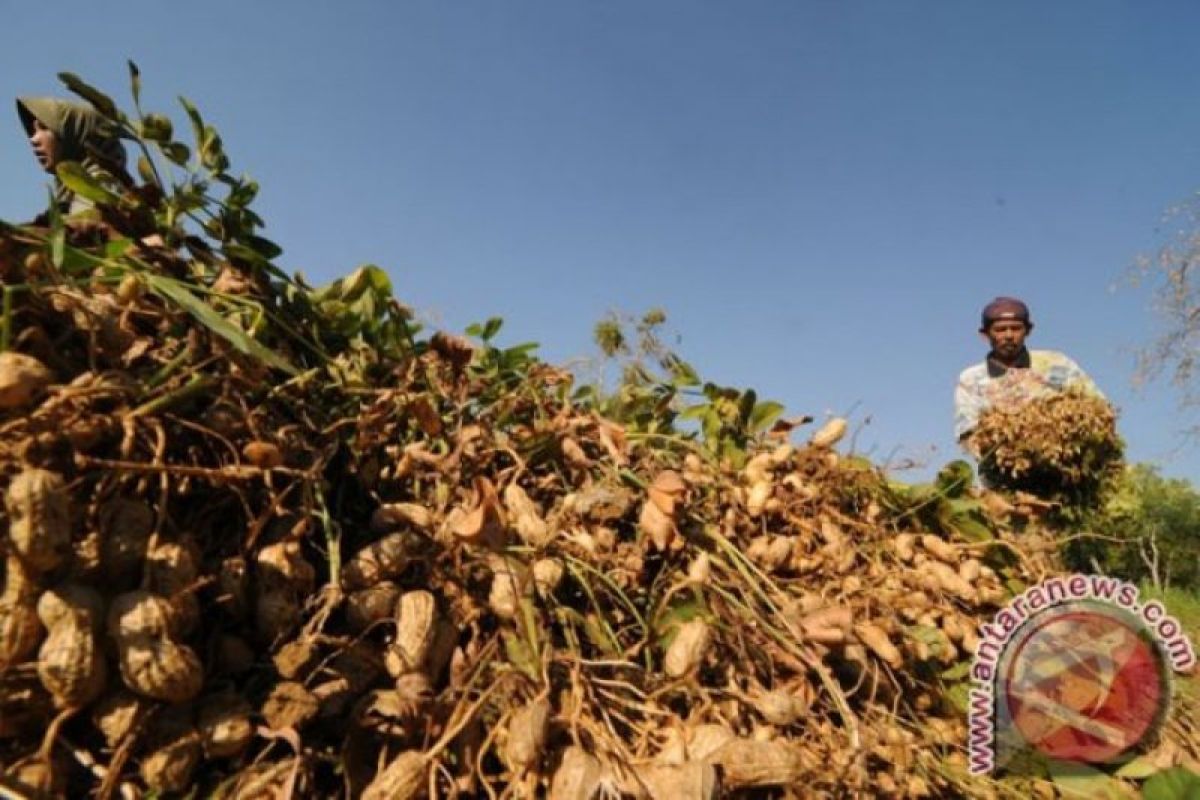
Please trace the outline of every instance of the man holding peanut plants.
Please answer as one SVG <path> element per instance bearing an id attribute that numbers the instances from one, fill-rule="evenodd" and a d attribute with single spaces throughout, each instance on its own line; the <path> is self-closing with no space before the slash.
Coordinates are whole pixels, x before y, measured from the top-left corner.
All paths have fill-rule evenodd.
<path id="1" fill-rule="evenodd" d="M 1010 297 L 998 297 L 983 308 L 980 335 L 991 347 L 984 362 L 967 368 L 960 374 L 955 393 L 955 436 L 976 459 L 980 456 L 971 436 L 982 414 L 993 408 L 1009 408 L 1056 392 L 1075 391 L 1103 399 L 1103 395 L 1082 369 L 1071 359 L 1060 352 L 1026 349 L 1026 340 L 1033 328 L 1028 307 L 1021 300 Z"/>

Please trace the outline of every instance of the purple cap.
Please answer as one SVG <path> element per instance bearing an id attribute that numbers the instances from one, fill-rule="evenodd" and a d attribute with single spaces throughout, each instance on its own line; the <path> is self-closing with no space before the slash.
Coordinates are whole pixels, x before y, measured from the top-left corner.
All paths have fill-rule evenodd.
<path id="1" fill-rule="evenodd" d="M 1031 322 L 1028 308 L 1025 303 L 1018 299 L 1010 297 L 997 297 L 985 306 L 982 313 L 982 327 L 986 329 L 991 323 L 1002 320 L 1018 320 L 1027 324 Z"/>

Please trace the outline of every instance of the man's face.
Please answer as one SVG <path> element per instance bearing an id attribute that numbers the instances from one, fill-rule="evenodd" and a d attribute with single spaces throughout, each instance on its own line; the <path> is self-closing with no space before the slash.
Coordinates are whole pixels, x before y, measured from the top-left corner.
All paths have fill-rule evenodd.
<path id="1" fill-rule="evenodd" d="M 30 137 L 30 142 L 36 158 L 43 168 L 48 172 L 52 172 L 59 160 L 59 151 L 57 138 L 53 132 L 39 121 L 35 119 L 33 123 L 33 131 Z"/>
<path id="2" fill-rule="evenodd" d="M 1002 361 L 1010 361 L 1016 358 L 1024 347 L 1029 328 L 1025 322 L 1018 320 L 1000 320 L 992 322 L 983 332 L 983 336 L 989 344 L 993 353 Z"/>

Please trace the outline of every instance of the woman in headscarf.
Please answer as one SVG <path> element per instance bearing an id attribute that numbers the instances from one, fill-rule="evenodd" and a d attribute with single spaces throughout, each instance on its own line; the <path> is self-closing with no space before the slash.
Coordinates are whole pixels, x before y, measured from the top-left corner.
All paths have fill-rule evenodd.
<path id="1" fill-rule="evenodd" d="M 65 161 L 77 161 L 91 174 L 107 173 L 128 185 L 132 182 L 126 171 L 126 153 L 111 123 L 90 107 L 57 98 L 26 97 L 16 99 L 17 110 L 36 157 L 46 171 L 54 175 L 55 166 Z M 71 191 L 56 178 L 54 199 L 62 212 L 70 214 L 92 207 L 90 202 Z"/>

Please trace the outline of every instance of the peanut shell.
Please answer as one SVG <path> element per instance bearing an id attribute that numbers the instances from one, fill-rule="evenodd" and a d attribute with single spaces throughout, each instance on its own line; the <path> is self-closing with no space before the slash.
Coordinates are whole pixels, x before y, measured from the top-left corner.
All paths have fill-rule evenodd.
<path id="1" fill-rule="evenodd" d="M 387 536 L 364 547 L 345 563 L 341 572 L 342 584 L 345 589 L 350 591 L 368 588 L 381 581 L 398 577 L 409 563 L 409 534 L 401 532 Z"/>
<path id="2" fill-rule="evenodd" d="M 18 557 L 10 552 L 5 558 L 5 580 L 3 592 L 0 596 L 0 602 L 8 602 L 33 607 L 41 592 L 37 573 L 32 570 Z"/>
<path id="3" fill-rule="evenodd" d="M 691 761 L 676 765 L 656 764 L 637 768 L 633 776 L 640 790 L 644 790 L 650 800 L 716 800 L 720 795 L 721 785 L 716 771 L 712 764 L 700 761 Z"/>
<path id="4" fill-rule="evenodd" d="M 11 795 L 5 790 L 5 796 L 42 798 L 64 796 L 66 788 L 66 779 L 70 769 L 70 762 L 64 764 L 57 756 L 45 761 L 36 754 L 18 762 L 5 771 L 2 782 L 3 788 L 19 790 L 19 794 Z"/>
<path id="5" fill-rule="evenodd" d="M 516 712 L 510 720 L 507 731 L 507 741 L 504 748 L 504 758 L 509 767 L 518 773 L 536 769 L 544 750 L 549 729 L 549 720 L 552 709 L 548 700 L 540 699 L 527 705 Z"/>
<path id="6" fill-rule="evenodd" d="M 283 455 L 279 447 L 272 443 L 264 441 L 251 441 L 244 446 L 242 452 L 243 456 L 250 464 L 263 469 L 270 469 L 281 466 L 283 462 Z"/>
<path id="7" fill-rule="evenodd" d="M 710 755 L 707 760 L 722 770 L 725 788 L 731 790 L 791 786 L 801 778 L 803 764 L 794 746 L 784 742 L 764 742 L 747 739 L 734 739 Z"/>
<path id="8" fill-rule="evenodd" d="M 542 558 L 535 562 L 532 569 L 535 589 L 540 597 L 545 598 L 552 596 L 564 577 L 564 567 L 559 560 L 551 558 Z"/>
<path id="9" fill-rule="evenodd" d="M 524 581 L 519 568 L 515 562 L 497 556 L 491 559 L 490 563 L 493 573 L 488 599 L 488 607 L 499 617 L 506 620 L 515 618 L 519 610 L 521 593 Z"/>
<path id="10" fill-rule="evenodd" d="M 111 603 L 107 618 L 107 628 L 109 635 L 120 642 L 126 639 L 144 637 L 164 639 L 173 638 L 179 634 L 180 626 L 175 610 L 167 599 L 150 592 L 139 590 L 118 595 Z"/>
<path id="11" fill-rule="evenodd" d="M 825 423 L 812 437 L 810 444 L 816 448 L 830 448 L 842 439 L 847 430 L 847 422 L 844 418 L 834 417 Z"/>
<path id="12" fill-rule="evenodd" d="M 915 554 L 914 543 L 916 538 L 914 534 L 910 533 L 900 533 L 893 538 L 892 543 L 894 549 L 897 555 L 902 561 L 909 562 L 913 560 Z"/>
<path id="13" fill-rule="evenodd" d="M 790 725 L 800 720 L 808 712 L 808 704 L 800 697 L 790 692 L 780 689 L 759 693 L 754 699 L 754 707 L 767 723 L 781 727 Z"/>
<path id="14" fill-rule="evenodd" d="M 384 658 L 389 674 L 396 677 L 408 672 L 421 670 L 425 665 L 433 642 L 437 624 L 437 604 L 433 595 L 423 589 L 404 593 L 397 602 L 396 613 L 397 635 Z"/>
<path id="15" fill-rule="evenodd" d="M 951 564 L 957 564 L 959 558 L 957 549 L 947 541 L 933 534 L 923 534 L 920 539 L 923 548 L 939 560 Z"/>
<path id="16" fill-rule="evenodd" d="M 693 760 L 705 760 L 722 747 L 736 738 L 735 734 L 726 727 L 716 724 L 704 724 L 688 731 L 687 742 L 687 749 L 688 757 Z"/>
<path id="17" fill-rule="evenodd" d="M 147 588 L 155 593 L 171 598 L 191 588 L 199 574 L 196 555 L 192 547 L 186 543 L 160 541 L 146 554 L 145 565 Z"/>
<path id="18" fill-rule="evenodd" d="M 316 715 L 319 703 L 316 697 L 301 684 L 296 682 L 287 681 L 277 684 L 263 704 L 262 713 L 269 727 L 277 730 L 289 728 L 298 728 L 310 720 Z"/>
<path id="19" fill-rule="evenodd" d="M 378 622 L 392 618 L 401 592 L 400 588 L 394 582 L 382 581 L 375 585 L 350 594 L 346 599 L 346 613 L 347 623 L 353 632 L 360 632 Z"/>
<path id="20" fill-rule="evenodd" d="M 269 643 L 289 634 L 301 621 L 303 614 L 303 606 L 296 593 L 286 588 L 280 589 L 260 588 L 255 601 L 255 627 L 263 640 Z"/>
<path id="21" fill-rule="evenodd" d="M 55 705 L 61 708 L 80 708 L 91 702 L 104 690 L 107 677 L 107 666 L 97 646 L 96 638 L 91 628 L 72 620 L 66 620 L 53 627 L 39 650 L 38 667 L 39 679 L 54 699 Z"/>
<path id="22" fill-rule="evenodd" d="M 711 641 L 711 630 L 709 625 L 701 620 L 692 620 L 681 624 L 665 655 L 663 668 L 669 677 L 678 678 L 691 672 L 701 664 Z"/>
<path id="23" fill-rule="evenodd" d="M 316 663 L 321 654 L 319 647 L 314 639 L 302 636 L 283 645 L 272 657 L 276 670 L 282 677 L 290 679 L 297 679 L 308 673 Z"/>
<path id="24" fill-rule="evenodd" d="M 9 536 L 15 552 L 28 567 L 39 572 L 54 570 L 70 556 L 71 540 L 69 502 L 61 476 L 43 469 L 27 468 L 12 479 L 7 490 L 5 500 L 9 518 Z"/>
<path id="25" fill-rule="evenodd" d="M 119 646 L 119 660 L 122 677 L 126 685 L 134 691 L 147 697 L 173 703 L 183 703 L 195 697 L 202 687 L 204 676 L 201 662 L 192 649 L 169 640 L 142 635 L 120 640 Z"/>
<path id="26" fill-rule="evenodd" d="M 762 514 L 769 498 L 771 497 L 774 487 L 770 480 L 764 479 L 752 484 L 747 493 L 746 502 L 746 507 L 748 512 L 751 517 L 756 517 Z"/>
<path id="27" fill-rule="evenodd" d="M 860 623 L 853 628 L 858 639 L 870 649 L 873 653 L 890 666 L 899 669 L 903 664 L 903 657 L 899 650 L 892 643 L 884 630 L 877 626 L 869 623 Z"/>
<path id="28" fill-rule="evenodd" d="M 9 350 L 0 353 L 0 412 L 18 410 L 30 406 L 54 380 L 53 373 L 39 361 L 31 356 Z"/>
<path id="29" fill-rule="evenodd" d="M 150 704 L 127 690 L 119 690 L 98 701 L 92 710 L 92 719 L 94 726 L 102 733 L 108 748 L 116 748 L 133 729 L 139 718 L 150 708 Z"/>
<path id="30" fill-rule="evenodd" d="M 402 753 L 390 762 L 383 770 L 379 772 L 362 793 L 361 800 L 412 800 L 420 795 L 425 787 L 427 766 L 425 757 L 421 752 L 410 750 Z"/>
<path id="31" fill-rule="evenodd" d="M 0 673 L 25 660 L 34 652 L 42 638 L 43 628 L 32 605 L 4 600 L 0 600 Z"/>
<path id="32" fill-rule="evenodd" d="M 972 584 L 980 578 L 982 573 L 982 565 L 980 561 L 974 558 L 968 558 L 959 564 L 958 569 L 959 575 L 966 581 Z"/>
<path id="33" fill-rule="evenodd" d="M 937 588 L 954 595 L 969 602 L 974 602 L 979 596 L 975 588 L 961 577 L 953 567 L 939 560 L 930 560 L 923 563 L 920 568 L 927 577 L 927 585 L 931 588 Z"/>
<path id="34" fill-rule="evenodd" d="M 152 791 L 163 793 L 182 792 L 191 784 L 193 774 L 201 759 L 202 751 L 199 735 L 192 729 L 159 747 L 143 758 L 140 768 L 141 777 Z"/>
<path id="35" fill-rule="evenodd" d="M 650 542 L 656 550 L 664 551 L 673 547 L 677 541 L 678 534 L 672 517 L 663 512 L 658 505 L 651 501 L 646 501 L 642 507 L 638 523 L 639 529 L 648 537 Z"/>
<path id="36" fill-rule="evenodd" d="M 259 588 L 267 591 L 288 590 L 302 597 L 311 593 L 315 586 L 315 571 L 304 557 L 300 543 L 292 539 L 263 547 L 256 559 L 256 577 Z"/>
<path id="37" fill-rule="evenodd" d="M 554 531 L 543 517 L 540 509 L 528 496 L 524 489 L 514 482 L 509 484 L 504 491 L 504 503 L 512 525 L 521 541 L 532 547 L 543 547 L 553 535 Z"/>
<path id="38" fill-rule="evenodd" d="M 430 532 L 435 529 L 435 519 L 433 513 L 425 506 L 415 503 L 392 503 L 381 505 L 372 515 L 370 524 L 373 531 L 383 533 L 393 529 L 400 525 L 407 524 L 421 531 Z"/>
<path id="39" fill-rule="evenodd" d="M 104 618 L 104 601 L 95 590 L 82 584 L 67 583 L 46 591 L 39 598 L 37 604 L 37 614 L 43 625 L 51 631 L 60 624 L 72 623 L 81 625 L 96 633 L 102 630 Z"/>
<path id="40" fill-rule="evenodd" d="M 604 771 L 599 761 L 593 756 L 576 746 L 569 746 L 563 753 L 561 763 L 554 773 L 549 792 L 549 800 L 590 800 L 595 797 L 604 778 Z"/>
<path id="41" fill-rule="evenodd" d="M 211 758 L 222 758 L 236 756 L 248 747 L 255 733 L 250 717 L 252 709 L 243 697 L 230 693 L 207 698 L 201 706 L 198 714 L 197 725 L 205 755 Z"/>

